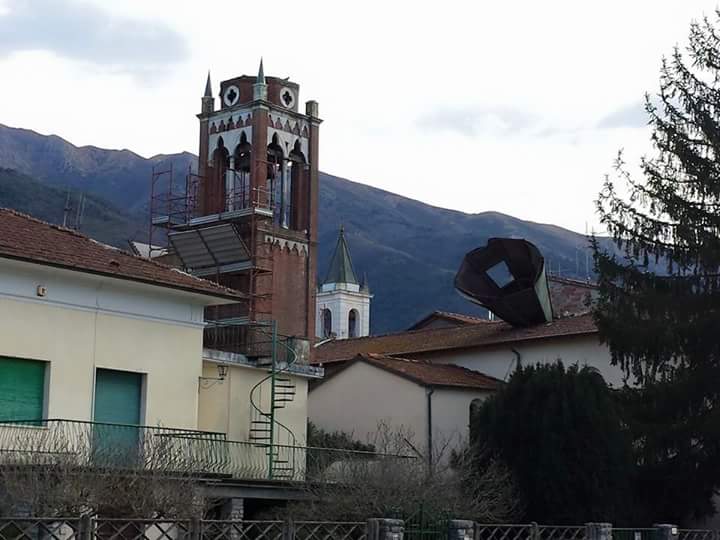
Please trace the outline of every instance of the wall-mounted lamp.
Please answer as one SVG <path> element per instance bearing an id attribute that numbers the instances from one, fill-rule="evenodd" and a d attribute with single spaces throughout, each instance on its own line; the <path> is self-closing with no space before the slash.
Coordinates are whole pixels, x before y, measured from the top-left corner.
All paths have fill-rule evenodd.
<path id="1" fill-rule="evenodd" d="M 223 382 L 226 378 L 228 373 L 228 366 L 224 364 L 217 364 L 218 377 L 207 377 L 199 376 L 199 383 L 201 388 L 208 388 L 219 382 Z"/>

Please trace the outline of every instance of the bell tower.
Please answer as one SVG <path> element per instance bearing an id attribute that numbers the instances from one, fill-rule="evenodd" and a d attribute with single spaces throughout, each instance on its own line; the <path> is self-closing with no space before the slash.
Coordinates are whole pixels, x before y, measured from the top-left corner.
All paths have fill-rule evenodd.
<path id="1" fill-rule="evenodd" d="M 170 203 L 165 204 L 167 216 L 153 217 L 153 225 L 166 225 L 170 252 L 177 257 L 178 264 L 191 273 L 247 293 L 247 303 L 237 306 L 220 306 L 205 318 L 220 320 L 247 321 L 247 326 L 274 321 L 279 336 L 291 339 L 307 352 L 315 334 L 315 295 L 318 222 L 318 150 L 320 121 L 317 101 L 307 101 L 302 113 L 299 108 L 300 85 L 287 79 L 265 76 L 262 59 L 257 76 L 245 75 L 221 81 L 217 108 L 209 73 L 199 113 L 199 157 L 197 173 L 189 175 L 180 212 Z M 210 347 L 221 348 L 219 344 L 209 343 Z"/>
<path id="2" fill-rule="evenodd" d="M 345 237 L 344 227 L 341 226 L 335 250 L 331 259 L 329 268 L 317 294 L 317 323 L 316 334 L 319 338 L 328 339 L 344 339 L 368 336 L 370 332 L 370 305 L 372 297 L 366 277 L 359 281 L 353 265 L 348 246 Z"/>

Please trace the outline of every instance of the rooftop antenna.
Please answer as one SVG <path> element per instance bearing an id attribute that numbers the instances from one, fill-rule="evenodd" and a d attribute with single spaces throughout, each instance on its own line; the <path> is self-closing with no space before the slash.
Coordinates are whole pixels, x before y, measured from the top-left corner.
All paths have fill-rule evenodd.
<path id="1" fill-rule="evenodd" d="M 63 209 L 63 224 L 62 222 L 63 227 L 67 227 L 68 217 L 71 210 L 71 193 L 69 189 L 68 189 L 66 197 L 65 205 Z"/>
<path id="2" fill-rule="evenodd" d="M 590 281 L 589 264 L 589 254 L 588 249 L 586 244 L 585 253 L 585 265 L 586 281 Z M 588 224 L 586 220 L 585 225 L 585 232 L 586 240 L 589 239 L 588 230 Z"/>
<path id="3" fill-rule="evenodd" d="M 86 198 L 84 193 L 81 193 L 79 197 L 78 207 L 77 209 L 75 225 L 74 230 L 80 231 L 82 223 L 84 217 L 85 205 Z"/>

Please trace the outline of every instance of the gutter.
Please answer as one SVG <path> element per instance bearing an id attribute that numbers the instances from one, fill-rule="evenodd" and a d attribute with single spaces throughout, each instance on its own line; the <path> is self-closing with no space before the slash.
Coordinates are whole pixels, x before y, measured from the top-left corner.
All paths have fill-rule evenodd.
<path id="1" fill-rule="evenodd" d="M 161 281 L 137 277 L 78 266 L 73 266 L 66 263 L 55 262 L 14 255 L 4 254 L 0 254 L 0 258 L 41 266 L 55 268 L 78 273 L 114 279 L 168 289 L 205 297 L 219 298 L 229 301 L 225 303 L 233 303 L 247 300 L 248 296 L 242 293 L 234 294 L 230 292 L 214 291 Z M 212 284 L 213 282 L 193 276 L 175 268 L 167 267 L 167 270 L 182 272 L 193 278 Z M 160 264 L 156 262 L 153 264 Z"/>
<path id="2" fill-rule="evenodd" d="M 433 472 L 433 446 L 432 423 L 432 397 L 435 391 L 434 387 L 431 386 L 426 388 L 427 408 L 427 449 L 428 471 L 429 477 Z"/>

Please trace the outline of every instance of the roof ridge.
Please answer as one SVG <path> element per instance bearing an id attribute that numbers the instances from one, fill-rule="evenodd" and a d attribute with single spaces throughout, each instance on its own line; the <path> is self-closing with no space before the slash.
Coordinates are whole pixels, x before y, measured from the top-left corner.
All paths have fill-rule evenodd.
<path id="1" fill-rule="evenodd" d="M 347 338 L 340 340 L 331 340 L 319 347 L 332 343 L 357 342 L 357 341 L 375 339 L 385 337 L 407 334 L 415 334 L 437 332 L 444 332 L 464 329 L 467 327 L 459 326 L 452 327 L 420 328 L 419 329 L 405 330 L 401 330 L 394 332 L 349 338 Z M 493 321 L 488 321 L 489 324 L 496 325 L 506 325 L 511 326 L 506 321 L 498 320 Z M 573 317 L 566 317 L 563 319 L 568 319 Z M 542 324 L 551 324 L 550 322 Z"/>
<path id="2" fill-rule="evenodd" d="M 475 375 L 478 375 L 501 382 L 505 382 L 500 379 L 479 371 L 471 369 L 467 367 L 452 363 L 436 363 L 426 359 L 413 359 L 388 355 L 380 353 L 358 353 L 357 356 L 366 357 L 373 359 L 379 359 L 417 364 L 435 368 L 445 368 L 449 367 L 454 369 L 458 369 Z"/>
<path id="3" fill-rule="evenodd" d="M 450 363 L 447 364 L 435 363 L 425 360 L 418 360 L 389 356 L 377 353 L 359 353 L 350 359 L 351 362 L 362 361 L 366 361 L 379 367 L 387 369 L 392 371 L 399 375 L 407 377 L 423 385 L 436 386 L 441 386 L 446 385 L 455 386 L 456 384 L 433 381 L 423 377 L 420 372 L 404 371 L 400 364 L 408 364 L 422 367 L 427 370 L 425 374 L 433 372 L 436 377 L 443 377 L 443 370 L 447 376 L 449 371 L 454 371 L 462 374 L 467 377 L 475 379 L 476 383 L 482 381 L 482 384 L 496 383 L 503 384 L 502 380 L 482 372 L 454 364 Z"/>
<path id="4" fill-rule="evenodd" d="M 504 343 L 531 341 L 543 339 L 590 334 L 598 332 L 592 312 L 588 312 L 527 327 L 514 327 L 504 322 L 496 322 L 479 325 L 473 324 L 461 326 L 413 330 L 378 336 L 338 340 L 325 344 L 317 349 L 318 355 L 314 363 L 329 363 L 348 360 L 360 353 L 379 353 L 396 358 L 415 355 L 421 352 L 483 346 Z"/>
<path id="5" fill-rule="evenodd" d="M 165 270 L 178 272 L 200 284 L 211 284 L 218 289 L 234 294 L 239 292 L 214 282 L 193 275 L 176 268 L 151 259 L 137 256 L 128 251 L 108 244 L 100 241 L 76 230 L 49 222 L 8 207 L 0 207 L 0 213 L 4 212 L 19 218 L 24 219 L 74 237 L 83 240 L 89 241 L 108 251 L 112 251 L 124 256 L 137 260 L 142 260 L 144 263 L 153 265 L 158 268 Z M 0 245 L 2 245 L 2 238 L 0 238 Z"/>
<path id="6" fill-rule="evenodd" d="M 435 314 L 444 315 L 455 317 L 459 316 L 460 317 L 472 319 L 485 322 L 492 322 L 494 321 L 477 316 L 469 314 L 440 310 L 433 311 Z"/>

